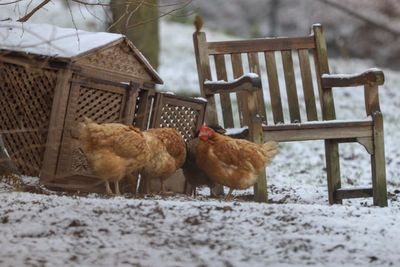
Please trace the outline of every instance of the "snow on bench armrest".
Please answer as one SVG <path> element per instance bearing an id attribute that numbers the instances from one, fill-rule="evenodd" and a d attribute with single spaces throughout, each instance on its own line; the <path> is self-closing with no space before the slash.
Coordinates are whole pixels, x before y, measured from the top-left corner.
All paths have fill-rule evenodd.
<path id="1" fill-rule="evenodd" d="M 248 73 L 243 75 L 232 81 L 227 82 L 223 80 L 213 81 L 208 80 L 204 81 L 204 89 L 206 94 L 214 94 L 224 92 L 228 93 L 229 92 L 235 92 L 241 90 L 251 90 L 255 88 L 261 88 L 261 79 L 257 74 L 253 73 Z"/>
<path id="2" fill-rule="evenodd" d="M 375 68 L 371 68 L 360 74 L 323 74 L 321 77 L 321 83 L 323 88 L 340 87 L 347 87 L 364 85 L 370 83 L 375 83 L 378 85 L 382 85 L 384 82 L 384 76 L 383 72 L 379 69 Z"/>

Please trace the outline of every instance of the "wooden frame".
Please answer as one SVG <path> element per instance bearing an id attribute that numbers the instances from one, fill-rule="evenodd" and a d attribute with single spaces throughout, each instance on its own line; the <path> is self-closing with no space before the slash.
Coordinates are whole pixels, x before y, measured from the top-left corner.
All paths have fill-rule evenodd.
<path id="1" fill-rule="evenodd" d="M 239 121 L 241 126 L 248 126 L 247 139 L 260 143 L 267 139 L 280 142 L 312 140 L 324 140 L 327 172 L 327 181 L 330 204 L 341 203 L 341 199 L 372 196 L 374 205 L 387 206 L 387 197 L 382 114 L 379 107 L 378 88 L 384 81 L 384 74 L 380 70 L 372 69 L 361 74 L 351 75 L 334 75 L 330 74 L 325 40 L 321 24 L 312 25 L 312 34 L 305 37 L 286 37 L 217 42 L 208 42 L 204 32 L 195 32 L 193 36 L 200 88 L 203 96 L 208 100 L 208 109 L 206 119 L 208 124 L 221 124 L 228 128 L 234 127 L 234 116 L 231 106 L 230 94 L 235 93 L 238 101 Z M 364 146 L 371 156 L 372 188 L 341 189 L 339 154 L 339 143 L 357 142 Z M 336 118 L 332 87 L 364 86 L 366 113 L 368 117 L 354 121 L 337 121 Z M 284 73 L 284 78 L 290 122 L 285 122 L 280 86 L 275 56 L 278 52 L 281 55 Z M 301 117 L 298 93 L 295 78 L 293 54 L 298 54 L 306 114 L 305 118 Z M 266 173 L 261 173 L 254 189 L 256 201 L 267 202 Z M 260 62 L 260 53 L 264 56 L 266 67 L 268 84 L 262 84 Z M 226 57 L 231 59 L 234 81 L 229 82 L 227 78 Z M 313 77 L 316 79 L 322 114 L 318 114 L 317 99 L 314 92 Z M 258 75 L 244 75 L 242 57 L 247 55 L 249 71 Z M 216 95 L 220 95 L 222 121 L 218 121 Z M 215 62 L 216 81 L 212 79 L 211 57 Z M 270 107 L 264 100 L 263 94 L 269 89 Z M 316 74 L 313 76 L 310 61 L 310 54 L 313 56 Z M 266 113 L 272 113 L 273 121 L 267 121 Z"/>

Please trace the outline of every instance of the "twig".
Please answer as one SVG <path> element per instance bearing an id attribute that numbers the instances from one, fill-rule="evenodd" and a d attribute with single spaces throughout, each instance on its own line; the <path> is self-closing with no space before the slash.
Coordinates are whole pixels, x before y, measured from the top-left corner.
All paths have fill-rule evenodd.
<path id="1" fill-rule="evenodd" d="M 136 13 L 138 9 L 142 6 L 145 0 L 142 0 L 135 8 L 135 9 L 130 12 L 126 20 L 125 26 L 124 27 L 126 33 L 127 30 L 129 25 L 129 21 L 130 21 L 134 13 Z"/>
<path id="2" fill-rule="evenodd" d="M 99 2 L 95 3 L 90 3 L 80 0 L 71 0 L 71 1 L 81 4 L 88 6 L 109 6 L 109 4 L 104 4 Z"/>
<path id="3" fill-rule="evenodd" d="M 67 2 L 67 6 L 70 13 L 71 19 L 75 29 L 78 42 L 78 47 L 80 50 L 80 39 L 77 26 L 75 21 L 71 7 L 68 1 Z"/>
<path id="4" fill-rule="evenodd" d="M 24 0 L 16 0 L 14 1 L 13 1 L 5 3 L 0 3 L 0 5 L 8 5 L 17 3 L 22 1 Z"/>
<path id="5" fill-rule="evenodd" d="M 31 17 L 40 9 L 51 1 L 52 0 L 45 0 L 41 3 L 30 12 L 18 20 L 16 21 L 21 22 L 25 22 Z"/>
<path id="6" fill-rule="evenodd" d="M 188 5 L 192 3 L 192 0 L 190 0 L 186 2 L 186 3 L 179 7 L 175 9 L 169 10 L 171 11 L 166 12 L 159 16 L 155 18 L 150 19 L 140 22 L 139 22 L 128 27 L 128 29 L 129 29 L 145 24 L 159 19 L 165 16 L 170 15 L 174 12 L 181 10 L 188 6 Z"/>

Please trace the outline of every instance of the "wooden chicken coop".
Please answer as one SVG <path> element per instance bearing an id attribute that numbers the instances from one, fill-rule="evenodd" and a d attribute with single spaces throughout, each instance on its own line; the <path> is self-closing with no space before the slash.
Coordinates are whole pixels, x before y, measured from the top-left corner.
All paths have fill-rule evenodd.
<path id="1" fill-rule="evenodd" d="M 159 96 L 154 91 L 155 85 L 163 83 L 162 79 L 130 41 L 124 35 L 108 33 L 96 33 L 66 29 L 48 25 L 10 23 L 0 29 L 1 34 L 0 41 L 0 130 L 7 150 L 11 158 L 23 174 L 31 176 L 39 176 L 42 183 L 51 186 L 68 189 L 97 192 L 104 190 L 100 180 L 91 175 L 77 138 L 77 124 L 86 116 L 98 122 L 120 122 L 134 125 L 145 130 L 150 124 L 151 113 L 157 112 L 160 119 L 153 118 L 153 124 L 168 124 L 169 114 L 195 110 L 192 117 L 196 121 L 204 116 L 205 102 L 187 99 L 188 103 L 196 103 L 195 108 L 173 107 L 177 105 L 184 105 L 185 100 L 171 95 Z M 183 127 L 180 133 L 190 137 L 190 130 Z"/>

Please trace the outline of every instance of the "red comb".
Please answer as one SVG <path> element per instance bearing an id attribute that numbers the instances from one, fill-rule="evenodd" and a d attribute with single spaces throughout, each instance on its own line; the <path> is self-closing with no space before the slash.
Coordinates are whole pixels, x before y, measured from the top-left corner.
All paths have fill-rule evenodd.
<path id="1" fill-rule="evenodd" d="M 206 125 L 207 124 L 203 123 L 200 128 L 200 132 L 204 132 L 206 127 Z"/>

